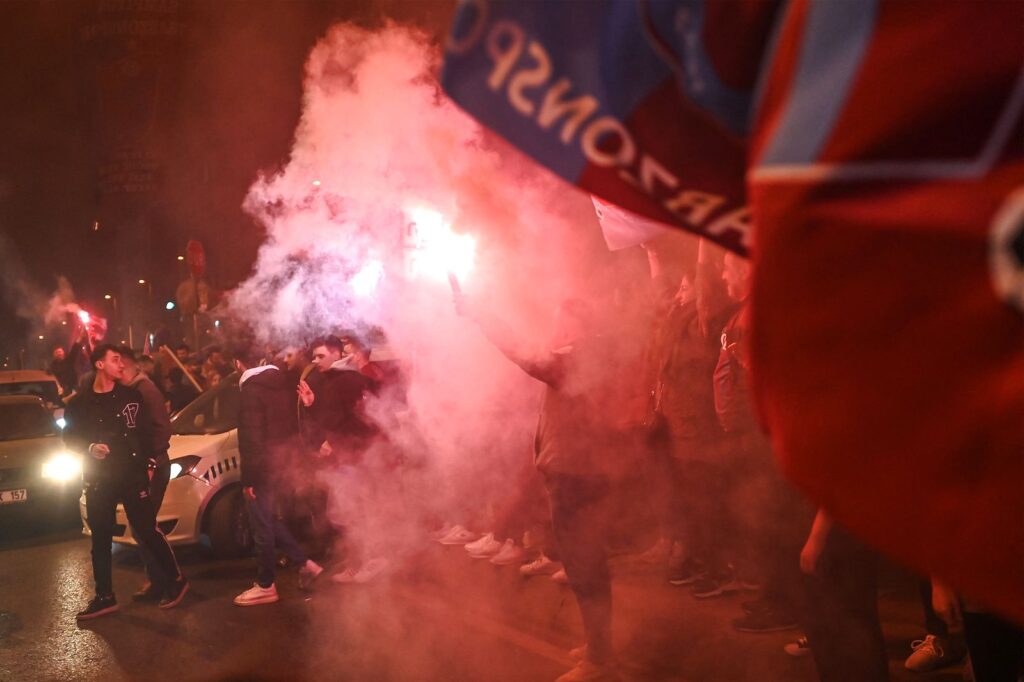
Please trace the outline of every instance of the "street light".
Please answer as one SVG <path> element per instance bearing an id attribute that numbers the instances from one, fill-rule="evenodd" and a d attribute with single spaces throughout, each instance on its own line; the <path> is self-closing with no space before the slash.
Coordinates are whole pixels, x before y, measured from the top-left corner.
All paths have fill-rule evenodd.
<path id="1" fill-rule="evenodd" d="M 146 284 L 146 280 L 144 279 L 139 279 L 138 282 L 140 285 L 144 285 Z"/>
<path id="2" fill-rule="evenodd" d="M 38 338 L 38 340 L 44 340 L 44 335 L 39 335 Z"/>
<path id="3" fill-rule="evenodd" d="M 177 258 L 178 261 L 184 261 L 185 259 L 186 258 L 182 255 L 178 255 Z"/>
<path id="4" fill-rule="evenodd" d="M 104 297 L 105 300 L 110 300 L 114 297 L 110 294 L 105 294 Z"/>

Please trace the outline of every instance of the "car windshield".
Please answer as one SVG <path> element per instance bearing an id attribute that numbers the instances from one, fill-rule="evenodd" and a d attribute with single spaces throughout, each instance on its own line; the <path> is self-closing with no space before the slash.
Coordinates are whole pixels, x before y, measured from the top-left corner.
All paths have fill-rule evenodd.
<path id="1" fill-rule="evenodd" d="M 176 414 L 171 420 L 173 433 L 179 435 L 221 434 L 237 427 L 239 415 L 240 396 L 238 384 L 239 374 L 236 372 L 221 380 L 218 385 L 202 394 Z"/>
<path id="2" fill-rule="evenodd" d="M 6 441 L 46 437 L 56 435 L 56 425 L 50 412 L 40 403 L 15 403 L 13 404 L 0 404 L 0 441 Z"/>
<path id="3" fill-rule="evenodd" d="M 53 404 L 61 404 L 60 400 L 57 385 L 54 381 L 26 381 L 20 382 L 0 383 L 0 395 L 33 395 L 42 398 L 43 400 Z"/>

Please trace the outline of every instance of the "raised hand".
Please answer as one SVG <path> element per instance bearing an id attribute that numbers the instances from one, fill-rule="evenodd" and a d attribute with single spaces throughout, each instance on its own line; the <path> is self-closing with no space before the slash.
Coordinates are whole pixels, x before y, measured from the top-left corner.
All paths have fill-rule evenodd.
<path id="1" fill-rule="evenodd" d="M 297 391 L 299 398 L 304 406 L 308 408 L 315 402 L 315 395 L 305 380 L 300 380 L 297 387 Z"/>

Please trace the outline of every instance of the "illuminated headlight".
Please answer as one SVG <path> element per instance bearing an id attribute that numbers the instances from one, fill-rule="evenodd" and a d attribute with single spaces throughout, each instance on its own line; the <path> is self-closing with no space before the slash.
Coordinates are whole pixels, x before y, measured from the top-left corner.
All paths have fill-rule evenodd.
<path id="1" fill-rule="evenodd" d="M 62 417 L 55 419 L 55 422 L 58 427 L 59 428 L 63 430 L 66 426 L 66 420 Z"/>
<path id="2" fill-rule="evenodd" d="M 184 457 L 178 458 L 170 462 L 170 479 L 175 479 L 192 473 L 201 460 L 201 457 L 192 455 Z"/>
<path id="3" fill-rule="evenodd" d="M 81 458 L 72 454 L 66 452 L 62 452 L 54 455 L 47 460 L 43 465 L 42 474 L 43 478 L 63 482 L 81 478 L 82 470 Z"/>

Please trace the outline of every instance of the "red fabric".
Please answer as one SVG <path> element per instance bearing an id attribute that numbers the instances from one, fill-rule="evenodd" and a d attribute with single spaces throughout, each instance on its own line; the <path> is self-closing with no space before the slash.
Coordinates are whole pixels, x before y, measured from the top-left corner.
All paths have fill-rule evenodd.
<path id="1" fill-rule="evenodd" d="M 967 179 L 918 178 L 842 179 L 825 175 L 753 176 L 750 193 L 756 227 L 752 352 L 755 393 L 785 473 L 854 533 L 878 549 L 925 574 L 936 574 L 1005 616 L 1024 623 L 1024 316 L 994 292 L 989 262 L 991 222 L 1013 190 L 1024 186 L 1024 152 L 1019 135 L 1012 136 L 993 167 Z M 1020 30 L 993 34 L 993 26 L 1024 26 L 1024 3 L 987 3 L 982 13 L 976 3 L 893 3 L 883 3 L 872 43 L 843 112 L 825 147 L 825 162 L 934 158 L 933 150 L 910 156 L 930 142 L 959 161 L 974 158 L 993 129 L 997 109 L 1004 109 L 1024 60 Z M 785 97 L 769 97 L 754 139 L 754 159 L 769 142 Z M 782 60 L 774 68 L 769 94 L 786 93 L 793 62 Z"/>

